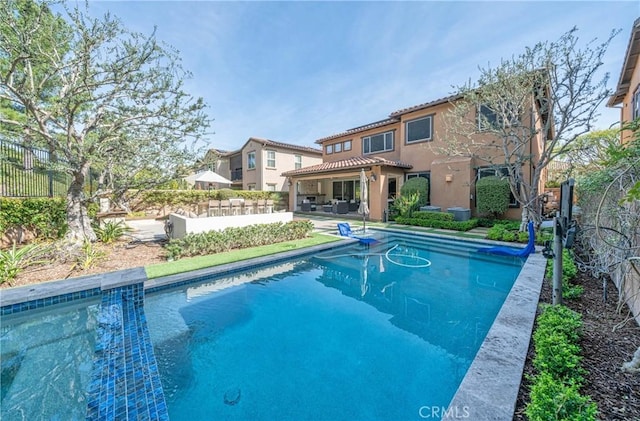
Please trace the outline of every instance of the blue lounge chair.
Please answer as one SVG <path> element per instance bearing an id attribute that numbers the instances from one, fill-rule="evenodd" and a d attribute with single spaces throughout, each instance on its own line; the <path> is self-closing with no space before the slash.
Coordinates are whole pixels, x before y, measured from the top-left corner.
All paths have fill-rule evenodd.
<path id="1" fill-rule="evenodd" d="M 525 257 L 534 252 L 535 252 L 535 234 L 533 222 L 529 222 L 528 225 L 529 240 L 526 247 L 522 249 L 518 249 L 509 247 L 499 246 L 487 248 L 482 248 L 478 249 L 478 252 L 488 253 L 493 254 L 506 256 Z"/>
<path id="2" fill-rule="evenodd" d="M 343 236 L 357 239 L 363 244 L 371 244 L 377 242 L 374 238 L 364 237 L 359 237 L 354 234 L 350 227 L 349 223 L 339 223 L 337 224 L 340 235 Z"/>

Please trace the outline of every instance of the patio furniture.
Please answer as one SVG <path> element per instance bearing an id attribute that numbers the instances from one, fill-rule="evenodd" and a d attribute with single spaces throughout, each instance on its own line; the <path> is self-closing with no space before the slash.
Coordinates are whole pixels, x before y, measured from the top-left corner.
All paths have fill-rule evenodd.
<path id="1" fill-rule="evenodd" d="M 239 200 L 232 199 L 230 200 L 231 210 L 231 214 L 234 215 L 238 215 L 242 214 L 242 208 L 243 202 Z"/>
<path id="2" fill-rule="evenodd" d="M 339 201 L 333 205 L 333 212 L 337 214 L 348 214 L 349 210 L 348 203 L 345 201 Z"/>
<path id="3" fill-rule="evenodd" d="M 255 202 L 252 200 L 245 200 L 244 205 L 244 214 L 246 215 L 255 213 Z"/>
<path id="4" fill-rule="evenodd" d="M 222 216 L 227 216 L 230 214 L 231 210 L 231 205 L 229 200 L 222 200 L 220 203 L 220 211 L 219 215 Z"/>
<path id="5" fill-rule="evenodd" d="M 354 200 L 351 200 L 348 205 L 348 211 L 351 212 L 355 212 L 357 211 L 359 207 L 359 203 Z"/>
<path id="6" fill-rule="evenodd" d="M 261 199 L 257 200 L 257 213 L 263 213 L 265 212 L 266 204 L 266 200 L 264 199 Z"/>
<path id="7" fill-rule="evenodd" d="M 209 200 L 208 203 L 207 216 L 219 216 L 220 214 L 220 200 Z"/>
<path id="8" fill-rule="evenodd" d="M 301 207 L 301 211 L 306 212 L 310 212 L 311 210 L 311 205 L 310 201 L 305 199 L 305 200 L 302 201 Z"/>
<path id="9" fill-rule="evenodd" d="M 269 200 L 271 199 L 267 200 L 266 201 L 266 207 L 265 209 L 266 213 L 273 213 L 274 209 L 274 200 Z"/>
<path id="10" fill-rule="evenodd" d="M 333 205 L 329 204 L 326 204 L 322 206 L 324 212 L 331 213 L 333 210 Z"/>

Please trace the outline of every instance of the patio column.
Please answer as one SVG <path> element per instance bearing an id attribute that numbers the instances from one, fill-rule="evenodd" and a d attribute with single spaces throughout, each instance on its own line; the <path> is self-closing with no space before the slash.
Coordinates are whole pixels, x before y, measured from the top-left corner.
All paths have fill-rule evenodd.
<path id="1" fill-rule="evenodd" d="M 383 177 L 380 166 L 374 166 L 371 171 L 371 175 L 369 175 L 369 205 L 370 209 L 369 220 L 381 221 L 383 211 L 386 207 L 386 202 L 385 187 L 386 177 Z"/>

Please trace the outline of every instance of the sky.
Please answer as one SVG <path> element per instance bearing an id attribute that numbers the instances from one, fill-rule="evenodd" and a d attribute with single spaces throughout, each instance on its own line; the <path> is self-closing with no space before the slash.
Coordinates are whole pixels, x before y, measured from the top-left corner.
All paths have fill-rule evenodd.
<path id="1" fill-rule="evenodd" d="M 119 18 L 128 29 L 147 34 L 157 28 L 156 37 L 179 51 L 183 67 L 193 74 L 184 86 L 188 92 L 205 100 L 212 123 L 207 140 L 211 149 L 238 150 L 251 136 L 304 146 L 318 147 L 316 140 L 356 127 L 387 118 L 391 112 L 453 94 L 458 86 L 477 80 L 481 68 L 493 67 L 539 42 L 554 41 L 575 26 L 581 42 L 604 42 L 614 30 L 621 30 L 611 43 L 604 58 L 600 78 L 609 72 L 608 89 L 615 90 L 620 75 L 633 21 L 640 16 L 640 1 L 534 1 L 491 2 L 485 1 L 375 1 L 268 2 L 264 1 L 120 1 L 90 0 L 89 11 L 97 16 L 108 11 Z M 608 128 L 619 120 L 619 110 L 603 107 L 595 127 Z"/>

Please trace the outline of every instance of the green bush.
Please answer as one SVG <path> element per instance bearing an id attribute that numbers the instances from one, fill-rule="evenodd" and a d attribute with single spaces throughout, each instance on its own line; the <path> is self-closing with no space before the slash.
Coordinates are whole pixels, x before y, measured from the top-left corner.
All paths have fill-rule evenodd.
<path id="1" fill-rule="evenodd" d="M 514 242 L 527 243 L 529 238 L 528 231 L 520 231 L 520 221 L 497 221 L 487 232 L 486 238 L 492 240 L 497 241 Z"/>
<path id="2" fill-rule="evenodd" d="M 307 237 L 313 231 L 313 224 L 309 221 L 293 221 L 286 223 L 257 224 L 244 227 L 232 227 L 219 231 L 212 231 L 195 234 L 189 234 L 183 238 L 171 240 L 165 247 L 168 253 L 169 260 L 174 260 L 185 257 L 213 254 L 238 249 L 264 245 L 293 240 Z"/>
<path id="3" fill-rule="evenodd" d="M 393 204 L 394 211 L 397 211 L 399 216 L 404 217 L 412 217 L 413 214 L 419 207 L 418 203 L 419 199 L 419 194 L 414 192 L 415 193 L 407 194 L 403 195 L 396 198 Z"/>
<path id="4" fill-rule="evenodd" d="M 406 181 L 401 188 L 400 193 L 401 196 L 407 196 L 415 194 L 418 194 L 417 207 L 428 205 L 427 204 L 429 192 L 429 184 L 427 179 L 422 177 L 415 177 Z"/>
<path id="5" fill-rule="evenodd" d="M 394 219 L 398 223 L 406 225 L 428 227 L 432 228 L 456 230 L 457 231 L 468 231 L 476 227 L 477 227 L 477 219 L 470 219 L 466 221 L 460 221 L 431 219 L 398 216 Z"/>
<path id="6" fill-rule="evenodd" d="M 0 198 L 0 235 L 10 229 L 22 227 L 30 231 L 34 232 L 38 239 L 56 239 L 60 238 L 67 232 L 66 211 L 66 202 L 64 198 L 29 198 L 25 199 L 7 198 Z"/>
<path id="7" fill-rule="evenodd" d="M 12 248 L 5 251 L 0 250 L 0 284 L 6 281 L 9 281 L 15 278 L 19 272 L 31 265 L 37 264 L 46 262 L 40 258 L 49 250 L 47 246 L 35 243 L 24 246 L 18 249 L 14 241 Z"/>
<path id="8" fill-rule="evenodd" d="M 510 188 L 508 179 L 496 176 L 482 177 L 476 183 L 476 191 L 477 209 L 480 214 L 487 214 L 496 217 L 505 213 L 509 209 L 510 195 Z"/>
<path id="9" fill-rule="evenodd" d="M 590 397 L 581 395 L 579 390 L 580 386 L 574 382 L 564 382 L 554 378 L 550 373 L 544 372 L 538 375 L 531 388 L 530 395 L 530 400 L 525 412 L 530 421 L 596 421 L 597 407 L 595 403 L 591 401 Z"/>
<path id="10" fill-rule="evenodd" d="M 574 299 L 579 297 L 584 293 L 584 288 L 580 285 L 571 284 L 577 275 L 578 270 L 571 251 L 567 249 L 563 248 L 562 255 L 562 296 L 566 299 Z M 545 276 L 549 279 L 553 279 L 553 259 L 550 259 L 547 264 L 546 272 Z"/>
<path id="11" fill-rule="evenodd" d="M 454 221 L 454 216 L 452 213 L 446 212 L 421 211 L 417 211 L 413 213 L 412 217 L 415 218 L 436 221 L 434 220 L 443 221 Z"/>
<path id="12" fill-rule="evenodd" d="M 112 221 L 107 221 L 102 223 L 102 225 L 96 226 L 94 227 L 94 231 L 99 241 L 108 244 L 114 242 L 120 238 L 128 232 L 133 230 L 124 223 L 125 222 L 120 221 L 116 222 Z"/>
<path id="13" fill-rule="evenodd" d="M 270 199 L 276 202 L 288 200 L 288 192 L 253 191 L 243 190 L 219 189 L 217 190 L 159 190 L 137 191 L 129 191 L 127 194 L 127 199 L 134 204 L 135 210 L 142 210 L 150 207 L 171 206 L 186 206 L 211 200 L 226 200 L 230 198 L 242 198 L 249 200 Z"/>
<path id="14" fill-rule="evenodd" d="M 533 376 L 529 402 L 525 411 L 529 420 L 535 421 L 560 420 L 595 420 L 597 412 L 597 406 L 591 400 L 589 396 L 582 396 L 579 390 L 584 380 L 584 370 L 580 365 L 581 360 L 579 343 L 582 327 L 581 315 L 564 306 L 543 305 L 537 320 L 537 326 L 533 337 L 535 354 L 533 363 L 538 373 Z"/>

